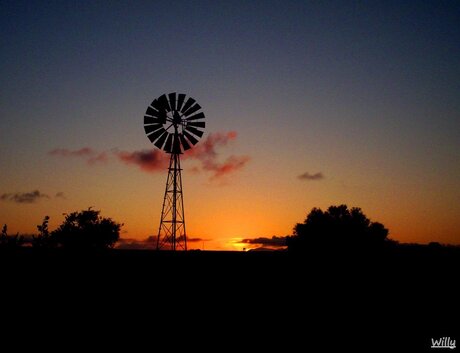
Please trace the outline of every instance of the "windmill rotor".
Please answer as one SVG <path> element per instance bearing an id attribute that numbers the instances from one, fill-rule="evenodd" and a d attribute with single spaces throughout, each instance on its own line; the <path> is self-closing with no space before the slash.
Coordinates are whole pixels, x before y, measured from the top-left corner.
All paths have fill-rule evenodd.
<path id="1" fill-rule="evenodd" d="M 144 118 L 144 130 L 151 143 L 159 149 L 172 154 L 181 154 L 196 144 L 203 135 L 203 130 L 205 127 L 205 116 L 196 100 L 183 94 L 172 93 L 164 94 L 153 100 L 147 109 Z"/>

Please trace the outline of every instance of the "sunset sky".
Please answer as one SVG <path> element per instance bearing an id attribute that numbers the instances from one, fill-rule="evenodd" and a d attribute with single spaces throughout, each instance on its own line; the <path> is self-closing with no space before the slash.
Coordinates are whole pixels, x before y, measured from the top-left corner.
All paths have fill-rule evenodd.
<path id="1" fill-rule="evenodd" d="M 8 224 L 10 233 L 33 233 L 45 215 L 49 215 L 51 230 L 63 222 L 63 214 L 92 207 L 124 224 L 122 238 L 140 242 L 157 233 L 166 179 L 165 155 L 155 153 L 143 130 L 143 114 L 152 100 L 164 93 L 181 92 L 196 98 L 206 115 L 206 131 L 194 154 L 183 157 L 183 183 L 188 237 L 195 239 L 190 248 L 242 250 L 240 239 L 288 235 L 312 208 L 343 204 L 360 207 L 371 220 L 383 223 L 390 231 L 390 237 L 401 242 L 426 242 L 460 243 L 460 1 L 161 1 L 0 1 L 0 224 Z"/>

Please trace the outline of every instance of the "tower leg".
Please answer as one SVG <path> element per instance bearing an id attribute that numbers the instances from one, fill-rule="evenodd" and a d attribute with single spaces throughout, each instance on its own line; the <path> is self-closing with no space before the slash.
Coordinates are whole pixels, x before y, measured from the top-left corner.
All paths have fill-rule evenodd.
<path id="1" fill-rule="evenodd" d="M 162 210 L 157 239 L 157 250 L 187 250 L 184 209 L 181 174 L 180 159 L 180 154 L 176 153 L 172 153 L 170 159 Z"/>

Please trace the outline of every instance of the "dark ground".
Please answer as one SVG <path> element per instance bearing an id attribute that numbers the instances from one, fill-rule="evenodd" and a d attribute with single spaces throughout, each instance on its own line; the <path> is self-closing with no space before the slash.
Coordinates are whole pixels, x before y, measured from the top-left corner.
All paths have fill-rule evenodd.
<path id="1" fill-rule="evenodd" d="M 459 338 L 459 305 L 458 271 L 460 267 L 460 251 L 454 248 L 400 247 L 390 251 L 317 253 L 295 257 L 285 252 L 217 252 L 203 251 L 176 253 L 135 250 L 112 250 L 104 252 L 76 253 L 59 250 L 38 252 L 33 249 L 21 249 L 16 252 L 0 253 L 0 263 L 2 274 L 2 321 L 26 334 L 37 333 L 42 339 L 41 328 L 53 337 L 70 335 L 72 341 L 92 340 L 112 343 L 127 339 L 132 346 L 141 341 L 157 348 L 157 342 L 169 342 L 173 347 L 204 348 L 212 342 L 213 350 L 253 349 L 288 352 L 307 351 L 361 350 L 366 351 L 430 351 L 431 338 L 445 337 Z"/>

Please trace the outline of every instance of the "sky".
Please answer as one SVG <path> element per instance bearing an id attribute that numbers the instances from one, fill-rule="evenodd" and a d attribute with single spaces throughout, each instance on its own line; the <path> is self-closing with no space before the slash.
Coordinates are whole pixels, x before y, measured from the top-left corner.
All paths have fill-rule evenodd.
<path id="1" fill-rule="evenodd" d="M 373 221 L 382 222 L 390 231 L 390 238 L 403 242 L 460 244 L 460 2 L 456 1 L 144 1 L 0 1 L 0 223 L 8 225 L 9 232 L 33 233 L 46 215 L 50 216 L 50 229 L 56 228 L 67 213 L 91 207 L 123 224 L 121 237 L 128 243 L 148 243 L 158 232 L 166 176 L 165 153 L 156 151 L 143 132 L 143 114 L 153 99 L 167 92 L 181 92 L 198 100 L 206 116 L 206 130 L 194 156 L 183 156 L 183 181 L 187 234 L 192 248 L 238 250 L 248 246 L 241 239 L 290 235 L 295 224 L 303 221 L 311 208 L 343 204 L 360 208 Z"/>

